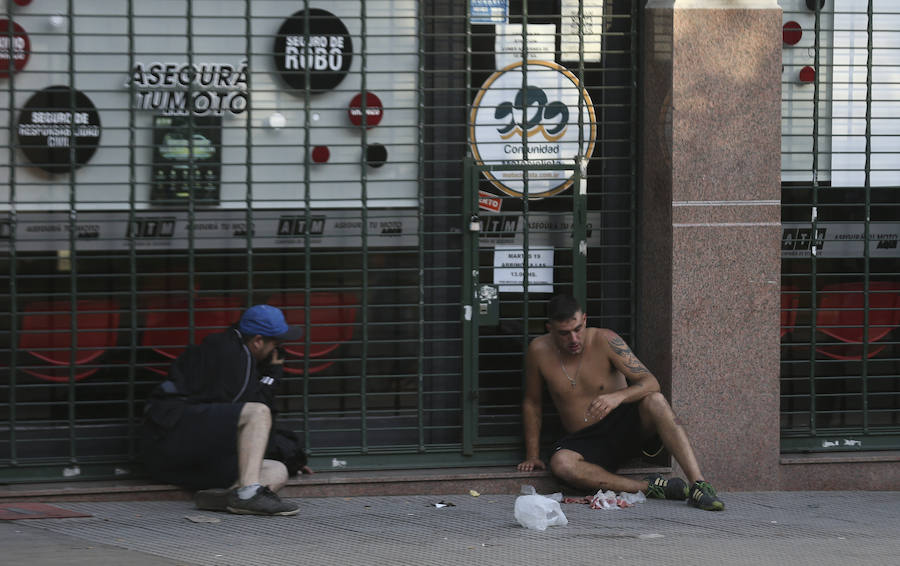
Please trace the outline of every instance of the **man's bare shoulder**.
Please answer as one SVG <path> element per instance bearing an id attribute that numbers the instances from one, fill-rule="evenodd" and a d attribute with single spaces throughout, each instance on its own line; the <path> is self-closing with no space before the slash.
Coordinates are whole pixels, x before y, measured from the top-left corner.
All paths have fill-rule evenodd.
<path id="1" fill-rule="evenodd" d="M 597 345 L 606 345 L 610 340 L 621 339 L 617 333 L 611 329 L 594 327 L 588 327 L 586 330 L 586 336 Z M 550 333 L 538 336 L 531 341 L 529 345 L 529 349 L 535 351 L 551 350 L 555 347 Z"/>
<path id="2" fill-rule="evenodd" d="M 593 349 L 602 349 L 606 347 L 611 340 L 619 339 L 618 334 L 612 330 L 606 328 L 590 327 L 587 330 L 588 334 L 587 338 Z"/>
<path id="3" fill-rule="evenodd" d="M 531 361 L 533 363 L 538 363 L 551 353 L 551 348 L 554 348 L 551 337 L 547 334 L 534 338 L 529 344 L 527 351 L 527 356 Z"/>

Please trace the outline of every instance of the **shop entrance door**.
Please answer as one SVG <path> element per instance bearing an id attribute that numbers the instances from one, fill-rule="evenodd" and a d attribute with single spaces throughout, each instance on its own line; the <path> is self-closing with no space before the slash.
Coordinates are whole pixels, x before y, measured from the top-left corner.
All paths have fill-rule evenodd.
<path id="1" fill-rule="evenodd" d="M 463 378 L 464 454 L 471 455 L 480 449 L 498 450 L 505 446 L 518 451 L 521 432 L 520 410 L 524 353 L 530 339 L 544 332 L 544 305 L 553 293 L 570 292 L 583 304 L 585 300 L 589 223 L 587 214 L 585 172 L 582 162 L 542 165 L 479 164 L 469 157 L 466 161 L 462 227 L 463 235 Z M 529 199 L 528 184 L 551 175 L 563 179 L 564 188 L 551 196 Z M 519 195 L 493 190 L 498 184 L 492 181 L 501 177 L 520 180 L 524 188 Z"/>

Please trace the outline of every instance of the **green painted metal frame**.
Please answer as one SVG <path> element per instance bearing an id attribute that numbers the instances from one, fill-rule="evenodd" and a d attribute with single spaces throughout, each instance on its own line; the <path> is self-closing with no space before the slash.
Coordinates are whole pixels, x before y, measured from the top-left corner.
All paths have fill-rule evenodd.
<path id="1" fill-rule="evenodd" d="M 586 187 L 582 180 L 586 172 L 586 164 L 581 160 L 568 164 L 529 165 L 477 164 L 471 155 L 466 158 L 464 168 L 465 182 L 463 196 L 463 210 L 461 231 L 464 235 L 462 279 L 463 299 L 461 317 L 463 328 L 463 420 L 464 424 L 463 455 L 472 456 L 479 442 L 478 423 L 479 381 L 478 377 L 479 333 L 478 290 L 480 279 L 479 259 L 481 223 L 477 196 L 480 176 L 485 172 L 522 171 L 527 193 L 528 173 L 538 171 L 573 171 L 573 229 L 572 262 L 574 295 L 582 305 L 586 304 L 587 254 L 587 210 Z M 529 253 L 527 204 L 528 198 L 522 196 L 524 221 L 523 246 L 523 316 L 527 321 Z M 527 341 L 529 333 L 525 332 L 522 338 Z M 523 356 L 527 346 L 526 342 L 522 348 Z"/>
<path id="2" fill-rule="evenodd" d="M 138 389 L 141 361 L 138 357 L 141 307 L 139 303 L 139 264 L 142 259 L 131 230 L 126 253 L 128 290 L 121 311 L 128 314 L 127 335 L 127 365 L 124 369 L 125 397 L 116 401 L 127 405 L 123 437 L 127 447 L 125 453 L 107 456 L 88 455 L 83 452 L 83 441 L 91 439 L 91 433 L 78 433 L 79 418 L 75 411 L 82 405 L 80 389 L 74 378 L 74 365 L 70 364 L 68 381 L 65 385 L 64 420 L 39 424 L 65 426 L 60 439 L 65 441 L 65 454 L 49 454 L 44 457 L 19 458 L 18 449 L 23 439 L 17 426 L 16 371 L 10 371 L 8 434 L 10 457 L 0 465 L 0 482 L 129 477 L 141 474 L 137 461 L 140 418 Z M 463 350 L 462 423 L 461 444 L 435 444 L 426 442 L 427 425 L 426 390 L 421 371 L 416 379 L 416 445 L 370 446 L 368 442 L 367 416 L 371 408 L 367 407 L 371 334 L 368 278 L 362 277 L 358 290 L 361 298 L 358 360 L 360 365 L 360 452 L 350 458 L 353 467 L 364 468 L 488 465 L 513 462 L 519 455 L 518 446 L 478 446 L 478 391 L 477 368 L 472 365 L 478 350 L 478 329 L 476 323 L 464 321 L 461 326 Z M 585 253 L 587 208 L 586 181 L 586 163 L 574 163 L 561 166 L 532 166 L 528 170 L 572 170 L 574 175 L 573 204 L 574 224 L 572 257 L 575 295 L 585 304 L 587 261 Z M 416 20 L 418 69 L 416 73 L 418 145 L 417 152 L 417 179 L 420 187 L 425 186 L 426 145 L 430 143 L 426 137 L 427 52 L 425 48 L 426 0 L 418 0 Z M 79 296 L 79 267 L 82 260 L 76 242 L 78 181 L 73 167 L 66 176 L 69 188 L 68 249 L 71 268 L 67 276 L 68 296 Z M 185 201 L 188 220 L 186 247 L 183 254 L 187 267 L 185 275 L 188 289 L 195 290 L 201 277 L 210 273 L 202 271 L 203 257 L 194 227 L 200 205 L 192 195 Z M 132 110 L 128 116 L 128 225 L 133 226 L 139 207 L 135 189 L 139 182 L 137 126 Z M 419 341 L 414 354 L 420 368 L 424 365 L 426 355 L 424 339 L 427 323 L 424 317 L 427 290 L 424 278 L 419 277 L 414 305 L 418 312 L 415 324 Z M 246 191 L 244 196 L 246 226 L 253 226 L 254 179 L 249 165 L 255 157 L 250 130 L 246 128 Z M 253 233 L 247 228 L 245 263 L 242 285 L 248 302 L 256 292 L 253 274 L 259 260 L 252 247 Z M 426 231 L 426 195 L 420 189 L 417 210 L 419 247 L 415 250 L 418 273 L 426 271 L 426 251 L 422 245 Z M 14 207 L 10 213 L 10 297 L 16 297 L 19 290 L 17 268 L 19 264 L 15 236 L 17 213 Z M 367 52 L 366 4 L 365 0 L 360 3 L 360 62 L 361 90 L 366 91 Z M 129 0 L 126 9 L 129 69 L 135 65 L 135 0 Z M 303 379 L 302 425 L 309 446 L 311 430 L 310 380 Z M 193 3 L 189 0 L 185 4 L 187 63 L 194 62 Z M 319 468 L 328 468 L 332 457 L 348 458 L 342 449 L 321 448 L 312 453 L 312 463 Z M 466 93 L 471 90 L 472 27 L 467 14 L 465 27 L 466 55 Z M 308 227 L 312 218 L 309 168 L 304 168 L 304 174 L 298 181 L 306 203 L 304 214 Z M 472 190 L 464 194 L 463 235 L 467 234 L 466 225 L 477 212 L 477 201 Z M 306 288 L 314 288 L 312 278 L 314 254 L 308 245 L 301 254 Z M 464 269 L 464 303 L 471 307 L 471 297 L 477 285 L 477 273 Z M 469 187 L 477 187 L 479 174 L 485 170 L 500 170 L 504 167 L 479 167 L 467 162 L 465 181 Z M 68 25 L 66 35 L 70 53 L 75 53 L 74 0 L 68 0 Z M 462 260 L 477 266 L 478 238 L 469 237 L 462 252 L 466 257 Z M 367 232 L 361 234 L 361 273 L 367 272 L 370 248 Z M 247 0 L 244 13 L 244 27 L 247 38 L 252 36 L 253 7 Z M 10 142 L 11 194 L 15 199 L 16 148 Z M 368 181 L 364 156 L 360 160 L 363 203 L 367 200 Z M 7 83 L 10 102 L 16 102 L 16 77 L 11 75 Z M 188 301 L 189 328 L 196 328 L 195 301 Z M 67 73 L 70 84 L 75 84 L 75 57 L 69 56 Z M 8 313 L 14 322 L 22 315 L 13 299 Z M 72 339 L 70 359 L 74 361 L 76 317 L 72 316 Z M 302 130 L 302 147 L 311 147 L 310 128 Z M 18 367 L 17 348 L 10 348 L 10 368 Z M 523 38 L 527 36 L 528 9 L 526 1 L 523 11 Z M 249 39 L 245 42 L 244 55 L 248 60 L 254 55 Z M 577 70 L 578 79 L 584 84 L 585 65 L 580 61 Z M 303 110 L 306 124 L 310 124 L 310 107 L 307 103 Z M 17 343 L 17 327 L 13 323 L 10 335 L 13 344 Z M 361 146 L 366 147 L 368 133 L 361 129 Z M 248 124 L 253 120 L 253 105 L 246 109 Z M 364 206 L 361 213 L 364 225 L 368 222 L 368 209 Z M 128 83 L 130 99 L 134 100 L 135 84 Z M 636 99 L 632 88 L 631 110 L 636 112 Z M 523 214 L 528 215 L 528 198 L 523 200 Z M 14 130 L 14 114 L 10 111 L 9 128 Z M 528 316 L 527 281 L 524 313 Z M 189 165 L 194 163 L 194 151 L 189 151 Z M 583 39 L 579 49 L 579 59 L 583 58 Z M 310 335 L 307 331 L 306 346 L 310 347 Z M 300 6 L 310 8 L 310 2 L 306 0 Z M 11 17 L 12 8 L 7 6 L 7 16 Z M 306 358 L 304 367 L 308 370 L 310 361 Z M 528 243 L 526 222 L 525 248 Z M 367 101 L 363 96 L 363 113 Z M 527 335 L 523 337 L 523 353 Z"/>
<path id="3" fill-rule="evenodd" d="M 862 351 L 858 365 L 858 376 L 860 383 L 860 391 L 846 395 L 860 398 L 861 423 L 854 427 L 828 425 L 824 419 L 839 416 L 835 411 L 819 407 L 819 400 L 827 396 L 837 398 L 825 392 L 819 393 L 820 381 L 835 380 L 826 374 L 820 375 L 820 363 L 816 358 L 817 336 L 816 327 L 818 304 L 816 289 L 817 282 L 832 274 L 823 274 L 818 267 L 821 261 L 815 252 L 819 220 L 820 199 L 824 191 L 834 190 L 830 183 L 821 183 L 820 156 L 825 155 L 820 149 L 820 138 L 832 134 L 819 131 L 822 112 L 820 108 L 820 76 L 817 72 L 813 87 L 812 122 L 812 155 L 810 219 L 813 242 L 809 262 L 810 295 L 809 314 L 810 319 L 807 367 L 808 406 L 806 427 L 782 427 L 781 447 L 783 452 L 853 452 L 865 450 L 895 450 L 900 448 L 900 407 L 894 406 L 894 426 L 875 426 L 871 425 L 870 388 L 873 379 L 894 379 L 894 383 L 900 383 L 900 363 L 895 358 L 893 375 L 874 375 L 870 358 L 869 325 L 870 310 L 868 293 L 864 293 Z M 864 208 L 864 241 L 869 242 L 873 206 L 872 185 L 873 59 L 876 49 L 874 42 L 874 19 L 876 15 L 873 0 L 868 0 L 866 8 L 866 92 L 865 96 L 864 200 L 860 203 Z M 824 51 L 838 47 L 824 44 L 821 39 L 825 30 L 822 25 L 822 11 L 818 8 L 814 13 L 813 67 L 821 70 Z M 863 245 L 862 271 L 858 273 L 846 273 L 861 279 L 866 289 L 873 274 L 869 245 Z M 797 399 L 783 398 L 781 404 L 797 402 Z M 895 388 L 894 397 L 900 400 L 900 389 Z M 894 277 L 900 277 L 900 273 L 895 268 Z M 824 9 L 842 9 L 829 6 Z"/>

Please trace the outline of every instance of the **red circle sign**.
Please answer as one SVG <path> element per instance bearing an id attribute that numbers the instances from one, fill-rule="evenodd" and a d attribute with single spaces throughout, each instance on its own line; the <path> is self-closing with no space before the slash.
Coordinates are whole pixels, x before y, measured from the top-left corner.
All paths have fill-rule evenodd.
<path id="1" fill-rule="evenodd" d="M 365 105 L 365 116 L 363 116 L 362 101 L 362 93 L 356 95 L 351 101 L 348 107 L 348 113 L 351 123 L 355 126 L 360 126 L 364 124 L 367 129 L 371 128 L 378 125 L 383 117 L 384 111 L 381 100 L 373 93 L 367 91 Z"/>
<path id="2" fill-rule="evenodd" d="M 312 158 L 315 163 L 324 163 L 328 161 L 330 157 L 330 149 L 326 146 L 315 146 L 310 154 Z"/>
<path id="3" fill-rule="evenodd" d="M 804 66 L 799 73 L 799 80 L 803 83 L 811 83 L 815 81 L 816 72 L 814 68 L 810 66 Z"/>
<path id="4" fill-rule="evenodd" d="M 783 26 L 783 43 L 787 45 L 794 45 L 798 43 L 802 37 L 802 28 L 799 23 L 792 21 L 788 21 Z"/>
<path id="5" fill-rule="evenodd" d="M 28 36 L 24 29 L 19 24 L 12 22 L 13 35 L 9 36 L 9 29 L 10 21 L 3 18 L 0 22 L 0 78 L 8 78 L 12 71 L 17 72 L 22 70 L 27 63 L 30 56 L 30 41 Z"/>

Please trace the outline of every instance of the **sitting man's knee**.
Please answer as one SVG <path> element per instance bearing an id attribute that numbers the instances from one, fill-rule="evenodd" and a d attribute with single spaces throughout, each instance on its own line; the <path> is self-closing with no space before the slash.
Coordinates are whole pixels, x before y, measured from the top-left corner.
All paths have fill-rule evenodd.
<path id="1" fill-rule="evenodd" d="M 560 478 L 565 479 L 572 476 L 579 456 L 577 453 L 566 450 L 561 450 L 554 453 L 551 458 L 549 463 L 551 472 L 556 476 Z"/>
<path id="2" fill-rule="evenodd" d="M 667 399 L 660 392 L 655 392 L 642 399 L 640 403 L 639 409 L 641 413 L 641 419 L 646 423 L 653 423 L 657 428 L 661 427 L 665 427 L 678 424 L 677 418 Z"/>
<path id="3" fill-rule="evenodd" d="M 648 395 L 641 400 L 640 404 L 642 407 L 655 413 L 671 411 L 671 407 L 663 394 L 659 392 L 655 392 Z"/>

